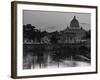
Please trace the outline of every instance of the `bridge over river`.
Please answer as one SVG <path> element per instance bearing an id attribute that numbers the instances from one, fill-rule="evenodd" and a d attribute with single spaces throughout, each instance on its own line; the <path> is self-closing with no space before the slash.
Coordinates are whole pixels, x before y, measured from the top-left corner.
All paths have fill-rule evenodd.
<path id="1" fill-rule="evenodd" d="M 55 49 L 62 48 L 70 48 L 68 47 L 73 48 L 78 48 L 83 47 L 81 46 L 87 47 L 87 44 L 85 43 L 68 43 L 64 44 L 23 44 L 24 48 L 29 50 L 32 49 L 37 48 L 41 49 L 45 48 L 47 50 L 51 50 L 49 51 L 54 50 L 55 47 Z"/>

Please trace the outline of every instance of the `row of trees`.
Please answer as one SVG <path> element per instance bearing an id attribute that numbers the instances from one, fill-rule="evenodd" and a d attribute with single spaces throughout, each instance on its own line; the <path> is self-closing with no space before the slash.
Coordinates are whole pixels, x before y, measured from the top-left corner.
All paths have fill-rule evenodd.
<path id="1" fill-rule="evenodd" d="M 57 43 L 60 38 L 58 37 L 60 36 L 59 33 L 61 33 L 57 31 L 53 32 L 42 31 L 38 29 L 35 28 L 37 27 L 30 25 L 32 24 L 26 24 L 28 25 L 23 25 L 23 37 L 26 38 L 33 40 L 37 40 L 37 42 L 40 42 L 41 40 L 44 36 L 49 36 L 47 37 L 50 41 L 50 43 Z M 84 35 L 83 39 L 89 39 L 91 36 L 91 31 L 89 31 L 91 30 L 87 31 L 85 37 Z"/>
<path id="2" fill-rule="evenodd" d="M 28 25 L 23 25 L 23 37 L 26 38 L 33 40 L 35 40 L 36 39 L 39 43 L 44 36 L 53 35 L 48 37 L 50 39 L 51 43 L 57 43 L 58 37 L 57 37 L 59 34 L 57 31 L 49 33 L 50 32 L 45 31 L 41 31 L 37 29 L 35 28 L 37 27 L 30 25 L 32 24 L 26 24 Z"/>

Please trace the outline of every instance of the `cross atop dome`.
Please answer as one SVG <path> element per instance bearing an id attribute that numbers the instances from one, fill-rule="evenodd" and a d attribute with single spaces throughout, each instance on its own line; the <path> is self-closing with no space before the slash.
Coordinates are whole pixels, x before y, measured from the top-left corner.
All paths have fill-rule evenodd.
<path id="1" fill-rule="evenodd" d="M 76 16 L 74 16 L 74 19 L 76 19 Z"/>

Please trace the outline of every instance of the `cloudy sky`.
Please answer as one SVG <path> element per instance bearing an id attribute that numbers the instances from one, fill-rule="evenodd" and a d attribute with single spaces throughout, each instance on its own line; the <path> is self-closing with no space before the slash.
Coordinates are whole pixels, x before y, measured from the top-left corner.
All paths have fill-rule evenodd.
<path id="1" fill-rule="evenodd" d="M 28 10 L 24 10 L 23 13 L 23 23 L 24 25 L 29 24 L 31 24 L 36 27 L 36 28 L 41 30 L 41 31 L 45 30 L 49 32 L 52 32 L 57 30 L 58 31 L 65 29 L 66 27 L 70 25 L 70 21 L 72 20 L 75 15 L 76 17 L 76 18 L 79 22 L 80 26 L 87 30 L 89 30 L 91 25 L 90 26 L 90 22 L 91 18 L 90 20 L 91 15 L 88 13 L 79 13 L 65 12 L 60 12 L 46 11 L 40 11 Z"/>

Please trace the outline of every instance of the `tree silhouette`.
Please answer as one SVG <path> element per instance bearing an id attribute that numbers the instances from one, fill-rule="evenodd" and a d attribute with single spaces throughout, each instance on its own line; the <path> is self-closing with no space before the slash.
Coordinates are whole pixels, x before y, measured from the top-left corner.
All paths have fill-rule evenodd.
<path id="1" fill-rule="evenodd" d="M 83 39 L 90 39 L 91 37 L 91 30 L 87 31 L 85 36 L 83 36 Z"/>
<path id="2" fill-rule="evenodd" d="M 58 41 L 59 37 L 58 36 L 58 32 L 56 31 L 57 32 L 52 32 L 51 35 L 52 35 L 50 39 L 50 40 L 52 44 L 56 44 Z"/>

